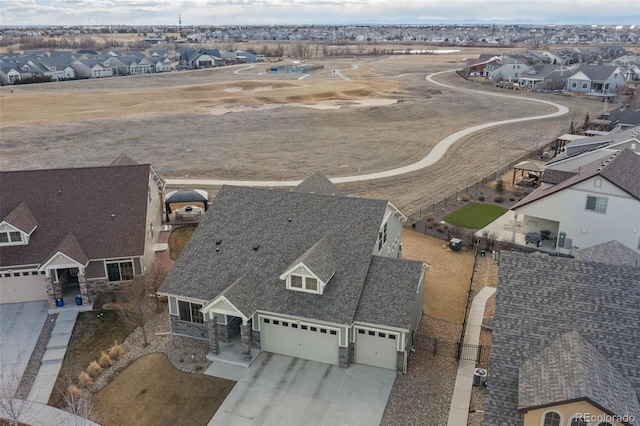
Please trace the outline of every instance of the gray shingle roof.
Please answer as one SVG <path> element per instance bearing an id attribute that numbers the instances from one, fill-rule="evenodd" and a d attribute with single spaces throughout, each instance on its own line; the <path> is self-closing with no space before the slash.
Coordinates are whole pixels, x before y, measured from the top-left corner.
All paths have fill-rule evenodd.
<path id="1" fill-rule="evenodd" d="M 614 154 L 611 158 L 605 159 L 599 159 L 581 167 L 578 173 L 571 177 L 555 185 L 545 188 L 541 186 L 511 208 L 514 209 L 530 203 L 595 176 L 600 175 L 609 181 L 636 198 L 640 200 L 640 156 L 629 149 L 625 149 Z"/>
<path id="2" fill-rule="evenodd" d="M 560 183 L 572 177 L 578 173 L 574 172 L 552 169 L 545 169 L 542 175 L 541 180 L 542 182 L 556 184 Z"/>
<path id="3" fill-rule="evenodd" d="M 248 294 L 242 303 L 253 306 L 248 298 L 260 294 L 257 301 L 261 310 L 351 325 L 368 271 L 378 232 L 386 211 L 387 201 L 289 191 L 223 186 L 163 284 L 161 291 L 168 294 L 185 296 L 209 302 L 247 273 L 246 278 L 237 283 L 231 294 Z M 286 290 L 285 282 L 278 277 L 300 256 L 326 235 L 330 241 L 336 266 L 335 274 L 322 295 Z"/>
<path id="4" fill-rule="evenodd" d="M 614 240 L 583 249 L 576 250 L 574 253 L 574 257 L 579 260 L 601 263 L 605 263 L 613 265 L 619 265 L 640 266 L 640 254 L 619 242 Z"/>
<path id="5" fill-rule="evenodd" d="M 327 236 L 325 234 L 321 239 L 298 258 L 292 262 L 288 269 L 302 262 L 324 283 L 327 284 L 331 277 L 335 274 L 336 268 L 336 262 L 332 253 L 333 250 Z"/>
<path id="6" fill-rule="evenodd" d="M 406 329 L 410 329 L 411 319 L 411 309 L 415 304 L 419 281 L 423 271 L 423 262 L 403 259 L 399 259 L 377 256 L 373 256 L 362 295 L 356 312 L 355 321 L 378 325 L 384 321 L 384 325 Z"/>
<path id="7" fill-rule="evenodd" d="M 122 166 L 137 165 L 140 164 L 122 152 L 119 156 L 110 163 L 110 166 Z"/>
<path id="8" fill-rule="evenodd" d="M 417 288 L 422 272 L 422 262 L 380 257 L 372 255 L 388 201 L 291 191 L 223 186 L 162 286 L 161 293 L 190 297 L 208 302 L 222 294 L 247 317 L 259 310 L 348 325 L 358 321 L 409 329 L 412 310 L 416 302 Z M 279 276 L 301 261 L 322 279 L 331 279 L 321 295 L 289 290 Z"/>
<path id="9" fill-rule="evenodd" d="M 606 358 L 578 332 L 573 330 L 564 334 L 538 353 L 525 361 L 519 371 L 518 388 L 518 409 L 523 412 L 564 402 L 580 400 L 587 400 L 611 415 L 630 415 L 638 418 L 640 410 L 636 393 L 628 380 L 616 370 Z"/>
<path id="10" fill-rule="evenodd" d="M 130 166 L 74 168 L 24 171 L 0 171 L 0 193 L 2 197 L 0 204 L 0 217 L 4 218 L 23 202 L 28 206 L 38 226 L 31 236 L 28 245 L 20 246 L 0 247 L 0 266 L 38 264 L 47 261 L 47 257 L 71 231 L 89 259 L 140 255 L 144 253 L 148 199 L 148 185 L 151 166 L 147 164 Z"/>
<path id="11" fill-rule="evenodd" d="M 594 65 L 590 64 L 583 64 L 578 67 L 574 73 L 570 78 L 573 78 L 575 74 L 581 72 L 585 74 L 591 81 L 603 82 L 607 80 L 616 70 L 617 66 Z"/>
<path id="12" fill-rule="evenodd" d="M 317 172 L 312 175 L 303 181 L 296 187 L 292 190 L 302 192 L 315 193 L 329 195 L 342 195 L 339 189 L 323 174 L 319 172 Z"/>
<path id="13" fill-rule="evenodd" d="M 22 231 L 29 234 L 36 228 L 37 222 L 32 213 L 25 202 L 21 202 L 18 206 L 7 215 L 3 220 L 9 224 Z"/>
<path id="14" fill-rule="evenodd" d="M 640 392 L 640 287 L 640 268 L 587 262 L 546 256 L 531 256 L 520 253 L 502 251 L 501 255 L 489 367 L 490 378 L 483 422 L 488 425 L 522 425 L 522 416 L 518 411 L 518 375 L 522 364 L 537 351 L 549 345 L 565 333 L 574 330 L 580 333 L 621 374 L 632 384 L 637 396 Z"/>

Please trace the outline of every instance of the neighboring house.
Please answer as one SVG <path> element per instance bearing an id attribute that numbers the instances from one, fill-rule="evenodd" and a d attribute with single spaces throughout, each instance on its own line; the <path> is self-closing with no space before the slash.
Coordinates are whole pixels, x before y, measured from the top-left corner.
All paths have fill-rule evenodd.
<path id="1" fill-rule="evenodd" d="M 543 185 L 512 207 L 516 214 L 524 215 L 522 231 L 526 233 L 547 230 L 555 241 L 555 252 L 563 254 L 570 254 L 577 248 L 586 248 L 612 240 L 616 240 L 635 251 L 640 251 L 640 156 L 628 149 L 614 153 L 609 157 L 596 160 L 561 176 L 558 183 L 554 184 L 543 174 Z"/>
<path id="2" fill-rule="evenodd" d="M 569 71 L 558 65 L 542 64 L 531 66 L 526 72 L 522 74 L 518 81 L 520 86 L 531 89 L 542 89 L 557 90 L 564 87 L 569 73 Z"/>
<path id="3" fill-rule="evenodd" d="M 169 299 L 170 319 L 173 333 L 209 341 L 210 350 L 217 355 L 221 344 L 240 334 L 241 348 L 233 344 L 225 348 L 250 361 L 252 348 L 346 367 L 352 363 L 372 365 L 404 372 L 416 329 L 422 314 L 426 264 L 401 258 L 401 228 L 406 218 L 388 201 L 344 196 L 326 177 L 317 172 L 291 191 L 223 186 L 160 289 Z"/>
<path id="4" fill-rule="evenodd" d="M 123 154 L 108 167 L 96 167 L 0 172 L 0 303 L 11 303 L 41 300 L 48 300 L 51 307 L 56 307 L 56 300 L 67 294 L 80 294 L 85 305 L 97 293 L 117 289 L 122 282 L 129 281 L 142 274 L 153 259 L 155 246 L 162 221 L 162 197 L 163 183 L 150 164 L 138 164 Z"/>
<path id="5" fill-rule="evenodd" d="M 611 111 L 606 115 L 606 119 L 608 119 L 611 125 L 618 127 L 622 129 L 626 129 L 637 126 L 640 126 L 640 110 L 628 109 L 616 109 Z"/>
<path id="6" fill-rule="evenodd" d="M 501 251 L 488 373 L 484 420 L 485 425 L 566 426 L 614 426 L 640 424 L 640 287 L 640 268 L 603 260 L 601 256 L 580 260 Z"/>
<path id="7" fill-rule="evenodd" d="M 592 162 L 609 157 L 617 152 L 626 149 L 628 149 L 640 155 L 640 126 L 635 127 L 627 130 L 615 129 L 606 135 L 576 138 L 567 143 L 562 147 L 563 152 L 545 164 L 545 171 L 549 169 L 561 170 L 569 172 L 576 170 L 580 167 Z M 563 135 L 561 138 L 572 136 L 576 135 Z"/>
<path id="8" fill-rule="evenodd" d="M 521 76 L 527 72 L 531 67 L 525 63 L 505 56 L 496 62 L 491 62 L 487 63 L 483 71 L 483 76 L 488 79 L 493 80 L 517 82 Z"/>
<path id="9" fill-rule="evenodd" d="M 479 55 L 481 56 L 477 59 L 468 59 L 466 63 L 466 70 L 469 75 L 476 76 L 482 75 L 485 68 L 488 64 L 492 63 L 496 63 L 500 60 L 500 56 L 493 56 L 487 57 L 483 55 Z"/>
<path id="10" fill-rule="evenodd" d="M 608 95 L 615 94 L 617 88 L 625 85 L 625 79 L 621 72 L 620 68 L 616 66 L 592 65 L 580 65 L 575 71 L 567 80 L 567 90 L 571 92 L 591 94 Z"/>
<path id="11" fill-rule="evenodd" d="M 94 78 L 109 77 L 113 76 L 113 69 L 100 60 L 94 59 L 78 59 L 80 60 L 75 60 L 69 65 L 74 71 L 77 78 Z"/>

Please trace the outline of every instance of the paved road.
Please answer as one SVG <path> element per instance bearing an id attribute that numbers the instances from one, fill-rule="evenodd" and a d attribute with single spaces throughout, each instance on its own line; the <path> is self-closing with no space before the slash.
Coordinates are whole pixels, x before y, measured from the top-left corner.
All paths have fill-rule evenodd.
<path id="1" fill-rule="evenodd" d="M 348 183 L 393 177 L 421 170 L 434 164 L 441 159 L 450 147 L 459 140 L 477 131 L 508 124 L 558 117 L 569 113 L 569 108 L 553 102 L 510 95 L 459 88 L 435 81 L 432 77 L 446 73 L 455 72 L 454 69 L 426 75 L 426 80 L 433 84 L 451 89 L 471 92 L 493 97 L 510 98 L 525 101 L 541 103 L 555 107 L 558 111 L 548 114 L 495 121 L 474 126 L 456 132 L 440 141 L 425 157 L 414 163 L 402 167 L 374 173 L 341 177 L 329 178 L 334 183 Z M 302 181 L 257 181 L 210 179 L 165 179 L 168 185 L 211 186 L 228 185 L 265 187 L 292 187 L 297 185 Z"/>

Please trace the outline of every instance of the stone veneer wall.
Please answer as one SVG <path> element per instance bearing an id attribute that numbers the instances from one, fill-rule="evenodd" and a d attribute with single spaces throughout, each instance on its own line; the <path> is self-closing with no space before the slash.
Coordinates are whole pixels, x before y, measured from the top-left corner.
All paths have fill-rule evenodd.
<path id="1" fill-rule="evenodd" d="M 355 363 L 355 347 L 354 342 L 350 342 L 348 348 L 348 360 L 349 364 Z"/>
<path id="2" fill-rule="evenodd" d="M 256 348 L 256 349 L 260 350 L 261 348 L 260 331 L 256 330 L 252 330 L 252 347 Z"/>
<path id="3" fill-rule="evenodd" d="M 399 373 L 404 373 L 404 360 L 405 352 L 401 351 L 399 351 L 397 352 L 397 356 L 396 371 Z"/>
<path id="4" fill-rule="evenodd" d="M 349 364 L 349 348 L 347 347 L 339 347 L 339 367 L 342 368 L 348 368 Z"/>
<path id="5" fill-rule="evenodd" d="M 240 333 L 240 326 L 242 323 L 242 319 L 239 317 L 231 317 L 232 319 L 225 325 L 218 323 L 217 327 L 218 333 L 218 338 L 220 342 L 228 343 L 232 338 Z"/>
<path id="6" fill-rule="evenodd" d="M 105 278 L 100 279 L 86 279 L 87 287 L 87 291 L 90 296 L 96 296 L 97 294 L 113 292 L 119 291 L 123 285 L 131 283 L 131 281 L 125 281 L 111 282 Z"/>
<path id="7" fill-rule="evenodd" d="M 209 340 L 209 335 L 206 326 L 203 324 L 196 324 L 188 322 L 180 321 L 178 316 L 170 315 L 171 325 L 172 330 L 174 334 L 183 335 L 194 338 L 199 339 L 205 340 Z"/>

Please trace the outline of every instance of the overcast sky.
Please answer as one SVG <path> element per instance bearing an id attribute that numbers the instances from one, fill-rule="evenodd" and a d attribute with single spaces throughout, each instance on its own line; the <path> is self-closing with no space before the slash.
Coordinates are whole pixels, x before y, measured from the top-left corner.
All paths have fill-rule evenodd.
<path id="1" fill-rule="evenodd" d="M 140 25 L 178 25 L 178 15 L 182 15 L 182 25 L 228 25 L 335 23 L 385 23 L 406 22 L 410 19 L 420 19 L 431 22 L 444 21 L 453 23 L 474 20 L 494 22 L 577 23 L 601 23 L 605 24 L 628 23 L 630 14 L 637 16 L 630 22 L 640 24 L 636 19 L 640 14 L 640 1 L 636 0 L 190 0 L 186 1 L 174 0 L 0 0 L 0 25 L 98 25 L 117 24 Z M 628 22 L 616 22 L 617 17 L 623 17 Z"/>

